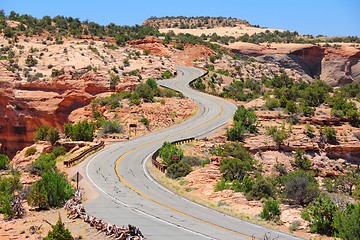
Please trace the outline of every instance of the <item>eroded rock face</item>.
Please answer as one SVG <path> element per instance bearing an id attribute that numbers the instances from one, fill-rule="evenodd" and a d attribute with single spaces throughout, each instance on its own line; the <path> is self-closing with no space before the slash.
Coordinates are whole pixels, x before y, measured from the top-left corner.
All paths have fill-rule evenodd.
<path id="1" fill-rule="evenodd" d="M 354 82 L 356 83 L 360 82 L 360 50 L 352 46 L 343 44 L 337 48 L 306 44 L 281 44 L 271 44 L 271 46 L 266 47 L 262 45 L 258 46 L 253 46 L 254 44 L 235 43 L 228 46 L 235 53 L 242 55 L 252 56 L 262 63 L 276 63 L 279 67 L 287 69 L 292 69 L 302 74 L 303 79 L 310 80 L 314 78 L 319 78 L 333 86 L 336 86 Z"/>

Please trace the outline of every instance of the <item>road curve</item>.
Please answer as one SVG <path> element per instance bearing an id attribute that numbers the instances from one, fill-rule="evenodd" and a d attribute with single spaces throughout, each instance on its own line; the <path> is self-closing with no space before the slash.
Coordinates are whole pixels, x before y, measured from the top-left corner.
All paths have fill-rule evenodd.
<path id="1" fill-rule="evenodd" d="M 89 201 L 85 204 L 88 213 L 111 223 L 119 225 L 132 224 L 140 228 L 146 239 L 230 239 L 250 239 L 254 237 L 260 239 L 266 234 L 279 239 L 297 239 L 294 236 L 273 230 L 238 219 L 199 205 L 183 198 L 167 190 L 154 181 L 146 171 L 145 162 L 151 154 L 160 147 L 164 141 L 173 141 L 185 138 L 203 136 L 225 124 L 233 115 L 236 109 L 234 105 L 220 98 L 201 93 L 189 88 L 188 83 L 204 73 L 200 69 L 185 67 L 178 67 L 178 75 L 174 80 L 158 81 L 160 85 L 176 89 L 195 101 L 198 105 L 198 112 L 193 117 L 182 123 L 163 130 L 112 145 L 93 156 L 84 164 L 85 176 L 93 185 L 99 195 L 96 199 Z"/>

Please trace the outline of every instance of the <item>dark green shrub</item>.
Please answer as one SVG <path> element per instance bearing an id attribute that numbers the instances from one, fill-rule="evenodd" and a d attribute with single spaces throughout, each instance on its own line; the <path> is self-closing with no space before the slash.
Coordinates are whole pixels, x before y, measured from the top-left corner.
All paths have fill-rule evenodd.
<path id="1" fill-rule="evenodd" d="M 35 206 L 41 209 L 45 209 L 48 207 L 60 207 L 71 197 L 74 192 L 74 190 L 65 177 L 61 174 L 57 172 L 47 171 L 42 174 L 42 178 L 33 185 L 29 193 L 28 197 L 28 201 L 31 206 Z"/>
<path id="2" fill-rule="evenodd" d="M 25 157 L 31 156 L 35 154 L 36 152 L 36 148 L 34 147 L 30 147 L 26 150 L 25 155 Z"/>
<path id="3" fill-rule="evenodd" d="M 284 178 L 284 196 L 291 202 L 289 203 L 299 204 L 303 206 L 309 203 L 318 196 L 319 192 L 319 187 L 317 181 L 311 173 L 302 170 L 299 170 L 288 173 Z"/>
<path id="4" fill-rule="evenodd" d="M 327 126 L 325 126 L 323 131 L 326 138 L 326 141 L 331 144 L 336 144 L 337 142 L 336 135 L 336 131 L 333 127 Z"/>
<path id="5" fill-rule="evenodd" d="M 295 156 L 294 155 L 295 164 L 299 169 L 304 170 L 310 170 L 312 165 L 310 159 L 305 156 L 304 157 L 305 152 L 304 150 L 296 149 Z"/>
<path id="6" fill-rule="evenodd" d="M 45 125 L 44 125 L 40 126 L 40 127 L 36 129 L 35 136 L 35 141 L 46 141 L 46 140 L 50 127 Z"/>
<path id="7" fill-rule="evenodd" d="M 42 153 L 35 161 L 31 163 L 30 168 L 29 170 L 31 174 L 40 175 L 44 172 L 49 171 L 55 171 L 56 169 L 56 163 L 55 158 L 56 160 L 56 155 L 53 153 L 48 154 L 44 153 Z"/>
<path id="8" fill-rule="evenodd" d="M 228 189 L 230 189 L 230 185 L 223 179 L 222 180 L 216 183 L 214 191 L 216 192 Z"/>
<path id="9" fill-rule="evenodd" d="M 9 157 L 3 154 L 0 154 L 0 170 L 2 170 L 7 169 L 8 165 L 8 164 L 10 161 L 10 159 L 8 158 Z"/>
<path id="10" fill-rule="evenodd" d="M 274 186 L 268 181 L 264 178 L 259 178 L 257 179 L 256 179 L 250 191 L 246 194 L 246 198 L 249 200 L 259 200 L 263 198 L 274 198 L 276 193 Z"/>
<path id="11" fill-rule="evenodd" d="M 173 163 L 177 162 L 176 160 L 172 160 L 173 157 L 177 157 L 179 162 L 183 157 L 183 150 L 179 148 L 175 145 L 168 142 L 164 142 L 161 148 L 160 147 L 159 155 L 168 166 L 172 165 Z"/>
<path id="12" fill-rule="evenodd" d="M 83 121 L 76 124 L 73 124 L 69 123 L 64 125 L 64 129 L 65 135 L 75 141 L 93 141 L 94 136 L 95 124 L 91 122 L 85 121 Z"/>
<path id="13" fill-rule="evenodd" d="M 232 189 L 236 192 L 240 192 L 242 191 L 242 187 L 240 182 L 236 179 L 237 180 L 233 180 L 232 182 L 232 186 L 231 184 Z"/>
<path id="14" fill-rule="evenodd" d="M 305 126 L 305 130 L 304 132 L 308 137 L 313 138 L 315 136 L 314 132 L 315 134 L 314 128 L 308 123 L 307 122 Z"/>
<path id="15" fill-rule="evenodd" d="M 189 174 L 192 170 L 191 166 L 189 164 L 181 162 L 177 163 L 174 163 L 170 165 L 167 169 L 166 175 L 171 178 L 174 179 L 181 178 L 179 177 L 184 177 Z"/>
<path id="16" fill-rule="evenodd" d="M 43 239 L 46 240 L 72 240 L 74 239 L 72 236 L 70 231 L 66 228 L 62 222 L 61 218 L 59 216 L 59 219 L 56 223 L 56 224 L 52 226 L 52 230 L 48 232 L 48 235 Z"/>
<path id="17" fill-rule="evenodd" d="M 265 107 L 270 110 L 272 111 L 275 110 L 275 109 L 280 107 L 280 102 L 276 99 L 270 98 L 272 99 L 268 99 L 265 103 Z"/>
<path id="18" fill-rule="evenodd" d="M 145 117 L 144 117 L 139 121 L 145 125 L 143 126 L 149 127 L 150 122 L 148 121 L 150 120 Z"/>
<path id="19" fill-rule="evenodd" d="M 248 174 L 246 174 L 243 179 L 241 185 L 241 191 L 245 193 L 246 193 L 250 192 L 255 182 L 253 179 L 252 180 Z"/>
<path id="20" fill-rule="evenodd" d="M 201 166 L 204 167 L 205 165 L 210 163 L 210 159 L 208 158 L 207 158 L 201 162 Z"/>
<path id="21" fill-rule="evenodd" d="M 312 232 L 324 235 L 333 236 L 335 232 L 334 223 L 334 219 L 336 212 L 338 209 L 337 207 L 331 199 L 327 197 L 320 197 L 315 199 L 312 203 L 310 203 L 302 213 L 302 217 L 309 222 L 310 227 Z"/>
<path id="22" fill-rule="evenodd" d="M 172 77 L 172 75 L 170 71 L 168 70 L 166 70 L 166 71 L 162 73 L 162 77 L 165 79 L 168 79 Z"/>
<path id="23" fill-rule="evenodd" d="M 59 130 L 56 128 L 50 128 L 48 131 L 46 138 L 46 140 L 52 144 L 53 146 L 60 138 Z"/>
<path id="24" fill-rule="evenodd" d="M 222 175 L 223 178 L 228 181 L 238 180 L 241 181 L 244 177 L 248 171 L 250 171 L 254 168 L 251 161 L 244 161 L 240 159 L 236 158 L 224 158 L 220 163 L 220 171 Z"/>
<path id="25" fill-rule="evenodd" d="M 270 198 L 271 199 L 266 200 L 263 206 L 262 211 L 259 216 L 263 219 L 267 220 L 268 221 L 272 220 L 276 220 L 280 218 L 281 212 L 280 207 L 278 201 L 274 200 Z"/>
<path id="26" fill-rule="evenodd" d="M 67 154 L 66 153 L 66 151 L 64 147 L 62 146 L 58 146 L 60 147 L 55 147 L 52 151 L 53 154 L 57 157 L 63 155 Z"/>
<path id="27" fill-rule="evenodd" d="M 270 135 L 277 144 L 279 147 L 283 142 L 288 136 L 288 133 L 287 135 L 284 125 L 280 130 L 275 126 L 271 126 L 273 127 L 267 127 L 266 133 L 264 134 L 269 135 Z"/>
<path id="28" fill-rule="evenodd" d="M 356 203 L 358 204 L 348 204 L 345 210 L 343 211 L 338 211 L 335 216 L 334 221 L 334 226 L 335 228 L 338 232 L 337 236 L 341 238 L 341 239 L 354 240 L 360 239 L 360 203 Z"/>

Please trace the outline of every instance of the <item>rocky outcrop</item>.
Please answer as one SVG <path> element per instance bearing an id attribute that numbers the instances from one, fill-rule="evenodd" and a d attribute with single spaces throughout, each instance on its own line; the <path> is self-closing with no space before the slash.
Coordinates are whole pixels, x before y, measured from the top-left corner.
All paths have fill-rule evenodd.
<path id="1" fill-rule="evenodd" d="M 301 74 L 303 79 L 308 80 L 319 78 L 333 86 L 336 86 L 354 82 L 360 82 L 360 51 L 359 49 L 349 45 L 343 44 L 336 47 L 326 47 L 318 45 L 304 44 L 272 44 L 267 46 L 263 45 L 258 45 L 246 43 L 235 43 L 229 45 L 230 50 L 239 55 L 255 57 L 259 62 L 266 64 L 275 63 L 282 68 L 295 70 Z"/>

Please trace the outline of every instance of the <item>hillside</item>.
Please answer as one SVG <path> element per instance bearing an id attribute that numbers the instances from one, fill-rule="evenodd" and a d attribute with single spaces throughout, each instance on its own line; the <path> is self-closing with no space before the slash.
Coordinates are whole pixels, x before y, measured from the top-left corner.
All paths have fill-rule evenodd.
<path id="1" fill-rule="evenodd" d="M 336 211 L 342 211 L 346 203 L 358 203 L 360 198 L 360 55 L 360 37 L 335 37 L 303 35 L 285 30 L 261 28 L 241 19 L 218 17 L 153 17 L 145 20 L 142 26 L 101 25 L 96 23 L 63 16 L 36 18 L 11 12 L 8 16 L 0 15 L 0 150 L 12 159 L 0 153 L 0 183 L 15 185 L 10 188 L 0 188 L 0 199 L 1 217 L 10 221 L 0 223 L 0 238 L 28 238 L 31 226 L 40 226 L 47 213 L 51 222 L 55 222 L 57 213 L 66 218 L 65 209 L 57 210 L 65 201 L 57 206 L 34 206 L 28 197 L 33 186 L 41 180 L 44 173 L 55 173 L 64 178 L 63 171 L 72 177 L 80 167 L 65 168 L 64 162 L 103 141 L 108 145 L 169 127 L 191 117 L 198 110 L 194 102 L 175 91 L 157 86 L 156 80 L 176 77 L 176 65 L 194 66 L 204 69 L 207 73 L 190 84 L 192 88 L 227 99 L 238 106 L 238 112 L 230 122 L 213 135 L 177 146 L 186 156 L 166 175 L 149 165 L 151 172 L 166 184 L 171 183 L 180 194 L 222 211 L 286 231 L 293 231 L 303 237 L 321 237 L 327 233 L 312 234 L 311 219 L 302 216 L 302 212 L 317 203 L 315 199 L 325 196 L 331 200 Z M 308 176 L 314 194 L 305 201 L 285 196 L 285 183 L 294 172 Z M 281 214 L 274 220 L 261 220 L 261 211 L 267 199 L 275 199 L 280 205 Z M 73 224 L 66 223 L 72 232 L 87 239 L 93 238 L 96 230 L 75 219 Z M 20 216 L 9 210 L 18 197 L 25 206 L 24 212 L 32 212 L 27 216 Z M 85 199 L 95 198 L 90 183 L 85 183 Z M 239 165 L 230 168 L 235 173 L 226 175 L 223 162 L 232 166 L 232 161 Z M 45 225 L 43 232 L 49 231 L 51 226 Z M 42 207 L 51 211 L 37 212 Z M 170 180 L 172 171 L 177 176 Z M 305 187 L 294 192 L 309 190 Z M 29 238 L 34 240 L 37 233 Z"/>

